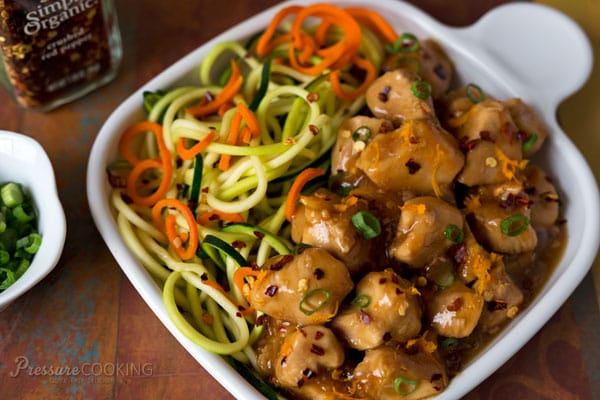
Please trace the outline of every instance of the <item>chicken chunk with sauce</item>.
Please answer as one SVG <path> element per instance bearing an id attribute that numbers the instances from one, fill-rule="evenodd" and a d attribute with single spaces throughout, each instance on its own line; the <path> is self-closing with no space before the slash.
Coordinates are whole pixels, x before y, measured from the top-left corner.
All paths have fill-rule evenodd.
<path id="1" fill-rule="evenodd" d="M 435 115 L 431 96 L 421 99 L 414 94 L 411 88 L 413 83 L 420 80 L 418 75 L 406 69 L 397 69 L 385 73 L 375 80 L 366 91 L 366 101 L 369 108 L 376 117 L 388 120 L 397 126 L 407 121 L 419 119 L 431 118 Z"/>
<path id="2" fill-rule="evenodd" d="M 443 365 L 434 353 L 421 350 L 416 352 L 384 345 L 374 349 L 367 350 L 364 358 L 357 366 L 354 371 L 354 379 L 356 383 L 359 395 L 364 394 L 366 398 L 371 398 L 381 400 L 396 400 L 400 398 L 407 400 L 412 400 L 430 398 L 441 392 L 447 385 L 448 378 Z"/>
<path id="3" fill-rule="evenodd" d="M 449 89 L 453 74 L 453 64 L 439 44 L 435 41 L 431 39 L 419 40 L 419 48 L 414 54 L 398 53 L 389 55 L 384 61 L 381 69 L 386 72 L 400 68 L 408 69 L 419 75 L 432 86 L 432 98 L 437 99 Z"/>
<path id="4" fill-rule="evenodd" d="M 313 246 L 323 248 L 344 262 L 351 273 L 357 273 L 361 270 L 372 269 L 371 241 L 364 239 L 351 222 L 352 217 L 355 213 L 368 208 L 366 201 L 353 196 L 342 198 L 325 189 L 319 189 L 314 194 L 300 197 L 300 204 L 292 220 L 292 239 L 297 243 L 303 243 Z"/>
<path id="5" fill-rule="evenodd" d="M 365 148 L 359 155 L 356 166 L 364 172 L 371 181 L 384 190 L 394 192 L 410 191 L 417 195 L 427 195 L 431 194 L 450 195 L 453 181 L 464 166 L 464 157 L 456 141 L 452 136 L 433 121 L 429 120 L 416 120 L 404 123 L 401 127 L 389 133 L 377 135 Z"/>
<path id="6" fill-rule="evenodd" d="M 301 388 L 305 383 L 329 370 L 339 367 L 344 362 L 345 356 L 344 348 L 330 329 L 320 325 L 302 326 L 286 337 L 280 349 L 278 357 L 275 363 L 275 376 L 279 384 L 289 388 Z"/>
<path id="7" fill-rule="evenodd" d="M 544 142 L 548 134 L 545 126 L 533 108 L 518 98 L 512 98 L 505 101 L 505 104 L 509 111 L 514 121 L 520 132 L 520 138 L 524 152 L 524 157 L 530 157 L 540 149 Z"/>
<path id="8" fill-rule="evenodd" d="M 431 262 L 436 258 L 445 253 L 453 243 L 450 231 L 462 230 L 464 225 L 464 218 L 460 210 L 443 200 L 433 197 L 418 197 L 406 201 L 402 207 L 395 238 L 388 249 L 389 254 L 399 261 L 407 264 L 411 267 L 420 268 Z"/>
<path id="9" fill-rule="evenodd" d="M 436 291 L 433 295 L 427 302 L 427 311 L 431 325 L 439 335 L 448 337 L 461 338 L 469 336 L 478 324 L 482 311 L 484 302 L 482 296 L 462 283 L 456 282 L 450 286 Z"/>
<path id="10" fill-rule="evenodd" d="M 249 302 L 255 309 L 275 318 L 292 322 L 302 325 L 307 325 L 323 323 L 330 320 L 337 312 L 339 306 L 345 297 L 353 288 L 353 282 L 345 265 L 325 250 L 318 248 L 308 248 L 296 256 L 289 255 L 272 257 L 263 266 L 263 271 L 251 288 Z"/>
<path id="11" fill-rule="evenodd" d="M 421 311 L 418 299 L 418 292 L 410 282 L 400 277 L 390 269 L 379 272 L 371 272 L 361 279 L 356 287 L 356 296 L 352 303 L 333 319 L 332 324 L 333 329 L 353 348 L 363 350 L 376 347 L 390 340 L 405 341 L 414 337 L 421 331 Z"/>

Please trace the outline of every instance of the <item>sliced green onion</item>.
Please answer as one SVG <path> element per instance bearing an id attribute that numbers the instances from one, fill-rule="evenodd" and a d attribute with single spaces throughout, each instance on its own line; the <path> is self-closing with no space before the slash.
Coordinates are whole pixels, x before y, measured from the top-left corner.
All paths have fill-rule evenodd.
<path id="1" fill-rule="evenodd" d="M 452 242 L 452 243 L 457 244 L 461 243 L 464 239 L 464 231 L 456 225 L 454 224 L 449 224 L 444 231 L 444 234 L 446 238 Z"/>
<path id="2" fill-rule="evenodd" d="M 38 250 L 41 244 L 42 238 L 38 233 L 32 233 L 22 238 L 17 241 L 17 248 L 21 248 L 25 250 L 28 254 L 35 254 Z"/>
<path id="3" fill-rule="evenodd" d="M 4 214 L 5 213 L 0 212 L 0 234 L 4 232 L 5 231 L 7 226 L 6 223 L 6 218 Z"/>
<path id="4" fill-rule="evenodd" d="M 308 316 L 310 316 L 324 307 L 330 302 L 331 298 L 331 293 L 328 289 L 319 288 L 317 289 L 311 290 L 304 295 L 298 306 L 301 312 Z"/>
<path id="5" fill-rule="evenodd" d="M 354 226 L 361 234 L 366 240 L 372 239 L 378 236 L 381 232 L 381 226 L 379 221 L 373 214 L 368 211 L 359 211 L 352 216 L 351 221 Z"/>
<path id="6" fill-rule="evenodd" d="M 386 50 L 390 53 L 412 53 L 417 51 L 420 47 L 419 41 L 415 35 L 410 33 L 405 32 L 392 44 L 386 45 Z"/>
<path id="7" fill-rule="evenodd" d="M 197 202 L 199 198 L 202 180 L 203 168 L 203 158 L 200 153 L 195 156 L 194 161 L 194 168 L 192 181 L 190 193 L 190 199 L 195 202 Z"/>
<path id="8" fill-rule="evenodd" d="M 0 197 L 2 201 L 7 207 L 12 208 L 23 203 L 24 197 L 23 191 L 19 185 L 13 182 L 9 182 L 4 185 L 0 190 Z"/>
<path id="9" fill-rule="evenodd" d="M 23 203 L 16 206 L 12 209 L 12 213 L 16 220 L 22 223 L 30 222 L 30 221 L 34 220 L 35 216 L 35 212 L 30 207 L 26 206 L 26 203 Z M 30 209 L 29 212 L 25 210 L 26 208 Z"/>
<path id="10" fill-rule="evenodd" d="M 264 97 L 267 91 L 270 78 L 270 74 L 271 66 L 272 59 L 270 58 L 263 64 L 263 68 L 261 74 L 261 79 L 258 90 L 253 100 L 248 107 L 253 112 L 257 110 L 260 103 Z"/>
<path id="11" fill-rule="evenodd" d="M 524 232 L 528 228 L 529 224 L 529 219 L 526 215 L 518 214 L 517 215 L 513 215 L 506 218 L 501 222 L 501 229 L 502 233 L 508 236 L 517 236 Z"/>
<path id="12" fill-rule="evenodd" d="M 301 242 L 294 245 L 292 252 L 293 255 L 296 256 L 302 253 L 305 249 L 311 248 L 314 247 L 309 244 L 303 243 Z"/>
<path id="13" fill-rule="evenodd" d="M 5 250 L 0 250 L 0 265 L 3 265 L 8 263 L 10 259 L 10 254 Z"/>
<path id="14" fill-rule="evenodd" d="M 538 139 L 538 135 L 535 133 L 531 133 L 522 144 L 522 150 L 523 152 L 527 152 L 531 150 L 536 143 Z"/>
<path id="15" fill-rule="evenodd" d="M 208 234 L 204 239 L 202 243 L 202 248 L 208 255 L 220 268 L 225 269 L 224 265 L 216 256 L 215 258 L 215 253 L 211 250 L 215 249 L 234 260 L 236 264 L 241 267 L 249 265 L 249 264 L 242 255 L 229 244 L 223 240 L 213 235 Z"/>
<path id="16" fill-rule="evenodd" d="M 11 270 L 7 268 L 0 268 L 0 279 L 2 279 L 2 274 L 6 275 L 5 276 L 4 278 L 0 283 L 0 290 L 4 290 L 11 286 L 16 280 L 15 275 L 15 273 Z"/>
<path id="17" fill-rule="evenodd" d="M 458 339 L 451 337 L 447 337 L 449 338 L 445 338 L 440 344 L 440 348 L 443 350 L 445 350 L 454 346 L 457 344 L 458 344 Z"/>
<path id="18" fill-rule="evenodd" d="M 159 90 L 155 92 L 149 91 L 144 91 L 143 94 L 143 101 L 144 107 L 147 112 L 150 112 L 154 106 L 165 94 L 165 92 L 161 90 Z"/>
<path id="19" fill-rule="evenodd" d="M 268 230 L 258 226 L 246 223 L 233 223 L 222 228 L 221 231 L 231 233 L 241 233 L 256 239 L 257 238 L 265 241 L 280 254 L 290 254 L 290 251 L 286 244 L 277 236 Z"/>
<path id="20" fill-rule="evenodd" d="M 400 376 L 394 379 L 394 389 L 397 394 L 404 396 L 408 395 L 412 393 L 416 390 L 418 384 L 419 383 L 415 380 L 410 379 Z"/>
<path id="21" fill-rule="evenodd" d="M 471 83 L 470 83 L 466 85 L 466 94 L 469 99 L 474 103 L 478 103 L 484 101 L 486 98 L 486 96 L 482 89 L 478 85 Z"/>
<path id="22" fill-rule="evenodd" d="M 414 80 L 411 85 L 411 90 L 414 96 L 422 100 L 426 99 L 431 95 L 432 91 L 432 87 L 430 83 L 426 81 L 422 80 Z"/>
<path id="23" fill-rule="evenodd" d="M 372 134 L 371 130 L 369 127 L 365 126 L 361 126 L 355 130 L 352 135 L 352 139 L 354 142 L 358 141 L 362 141 L 366 143 L 370 138 Z"/>
<path id="24" fill-rule="evenodd" d="M 359 309 L 362 309 L 367 308 L 371 301 L 371 297 L 367 295 L 362 294 L 355 297 L 351 302 L 351 304 L 355 307 Z"/>

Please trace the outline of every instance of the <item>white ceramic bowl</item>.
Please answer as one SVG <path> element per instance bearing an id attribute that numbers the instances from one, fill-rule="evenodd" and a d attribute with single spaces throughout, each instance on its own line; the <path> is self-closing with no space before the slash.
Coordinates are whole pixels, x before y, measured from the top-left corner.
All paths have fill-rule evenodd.
<path id="1" fill-rule="evenodd" d="M 25 273 L 9 287 L 0 294 L 0 311 L 39 282 L 56 266 L 63 249 L 66 233 L 66 225 L 65 216 L 57 192 L 53 167 L 46 153 L 41 145 L 30 137 L 14 132 L 0 130 L 0 183 L 12 181 L 22 184 L 25 191 L 31 195 L 38 218 L 38 230 L 42 236 L 42 243 L 31 264 Z"/>
<path id="2" fill-rule="evenodd" d="M 487 92 L 500 99 L 517 96 L 535 107 L 551 133 L 540 156 L 535 161 L 543 165 L 553 178 L 562 196 L 564 216 L 567 220 L 569 239 L 562 259 L 536 299 L 485 349 L 481 352 L 438 398 L 456 400 L 471 390 L 496 370 L 525 344 L 561 306 L 587 273 L 597 252 L 599 239 L 600 201 L 596 182 L 585 160 L 558 125 L 555 116 L 558 104 L 585 83 L 591 70 L 592 53 L 585 35 L 575 23 L 559 12 L 541 5 L 526 3 L 512 3 L 496 8 L 473 25 L 465 28 L 453 28 L 442 25 L 411 5 L 395 0 L 345 0 L 342 5 L 362 5 L 379 11 L 399 32 L 408 31 L 420 37 L 433 37 L 439 41 L 455 62 L 459 79 L 480 84 Z M 282 3 L 234 27 L 205 44 L 163 72 L 136 92 L 114 111 L 101 130 L 92 149 L 88 167 L 87 183 L 88 199 L 95 223 L 115 258 L 136 289 L 166 327 L 198 362 L 237 398 L 249 400 L 263 397 L 256 391 L 219 357 L 204 351 L 184 337 L 170 321 L 162 302 L 160 292 L 150 276 L 127 248 L 119 234 L 108 201 L 110 190 L 104 170 L 107 163 L 117 158 L 117 141 L 126 126 L 144 117 L 141 92 L 172 87 L 185 83 L 194 83 L 194 70 L 213 45 L 226 40 L 244 39 L 267 25 L 277 11 L 290 3 Z"/>

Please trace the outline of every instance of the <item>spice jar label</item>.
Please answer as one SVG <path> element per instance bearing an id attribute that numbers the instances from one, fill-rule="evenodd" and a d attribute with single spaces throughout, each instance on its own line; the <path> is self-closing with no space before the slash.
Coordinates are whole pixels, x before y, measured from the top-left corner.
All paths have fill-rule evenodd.
<path id="1" fill-rule="evenodd" d="M 11 84 L 14 97 L 23 106 L 29 108 L 50 108 L 74 98 L 113 78 L 121 54 L 120 40 L 112 5 L 109 1 L 93 0 L 40 0 L 34 1 L 0 0 L 0 48 L 3 54 L 4 66 Z"/>

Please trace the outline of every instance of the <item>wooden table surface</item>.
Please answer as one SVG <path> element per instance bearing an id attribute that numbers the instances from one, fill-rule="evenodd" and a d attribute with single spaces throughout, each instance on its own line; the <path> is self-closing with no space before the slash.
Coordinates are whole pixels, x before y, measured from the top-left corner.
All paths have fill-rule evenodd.
<path id="1" fill-rule="evenodd" d="M 0 92 L 0 129 L 20 131 L 37 139 L 47 150 L 55 168 L 60 196 L 67 216 L 68 232 L 63 254 L 57 267 L 48 277 L 0 314 L 0 399 L 178 399 L 182 398 L 231 399 L 231 395 L 200 367 L 169 334 L 131 286 L 110 254 L 93 223 L 85 196 L 87 158 L 94 140 L 103 122 L 116 106 L 141 85 L 182 56 L 223 30 L 274 4 L 276 0 L 230 1 L 200 0 L 194 1 L 118 0 L 117 10 L 123 41 L 124 57 L 119 74 L 113 82 L 81 99 L 48 113 L 39 113 L 20 110 L 5 92 Z M 591 272 L 561 309 L 527 345 L 498 371 L 467 396 L 468 399 L 600 399 L 600 318 L 593 278 Z M 482 13 L 504 1 L 438 0 L 412 0 L 415 4 L 443 22 L 453 25 L 465 25 L 475 21 Z M 65 369 L 79 368 L 79 372 L 65 377 Z"/>

